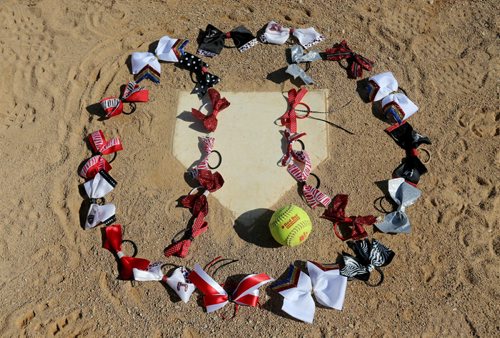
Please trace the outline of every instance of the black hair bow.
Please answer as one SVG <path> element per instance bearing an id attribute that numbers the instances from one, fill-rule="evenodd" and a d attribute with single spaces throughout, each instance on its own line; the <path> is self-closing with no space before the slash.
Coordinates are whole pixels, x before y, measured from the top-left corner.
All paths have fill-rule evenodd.
<path id="1" fill-rule="evenodd" d="M 186 52 L 180 59 L 178 65 L 181 69 L 184 69 L 189 71 L 196 76 L 196 80 L 192 80 L 197 84 L 193 90 L 193 93 L 196 93 L 202 96 L 206 93 L 208 89 L 212 87 L 216 84 L 220 82 L 220 78 L 217 76 L 208 72 L 208 64 L 203 61 L 198 57 Z"/>
<path id="2" fill-rule="evenodd" d="M 410 151 L 407 151 L 407 156 L 399 166 L 394 170 L 393 175 L 394 178 L 400 177 L 405 179 L 408 182 L 416 186 L 419 183 L 420 177 L 428 171 L 426 167 L 419 158 L 414 150 Z"/>
<path id="3" fill-rule="evenodd" d="M 213 57 L 221 53 L 222 49 L 227 46 L 224 45 L 225 39 L 232 39 L 236 48 L 241 52 L 245 51 L 256 45 L 258 42 L 255 36 L 248 29 L 243 26 L 239 26 L 229 32 L 225 33 L 212 25 L 208 24 L 204 32 L 200 34 L 199 41 L 199 46 L 197 52 L 198 54 L 209 57 Z"/>
<path id="4" fill-rule="evenodd" d="M 402 149 L 409 150 L 418 148 L 422 144 L 432 144 L 430 139 L 426 136 L 420 134 L 416 131 L 413 128 L 408 122 L 405 121 L 401 124 L 396 124 L 386 129 L 386 131 Z"/>

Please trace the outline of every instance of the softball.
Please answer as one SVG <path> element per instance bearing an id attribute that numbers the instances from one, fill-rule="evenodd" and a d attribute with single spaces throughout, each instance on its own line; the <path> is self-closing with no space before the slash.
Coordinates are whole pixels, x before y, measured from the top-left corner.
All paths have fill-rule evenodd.
<path id="1" fill-rule="evenodd" d="M 305 211 L 299 207 L 294 205 L 289 205 L 276 210 L 273 214 L 269 223 L 269 227 L 272 235 L 275 240 L 282 245 L 286 245 L 292 247 L 301 243 L 307 239 L 312 230 L 312 224 L 309 217 Z"/>

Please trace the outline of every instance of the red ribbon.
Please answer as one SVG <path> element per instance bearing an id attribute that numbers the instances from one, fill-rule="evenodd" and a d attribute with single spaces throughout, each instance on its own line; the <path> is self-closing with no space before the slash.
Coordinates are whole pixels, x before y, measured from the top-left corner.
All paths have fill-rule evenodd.
<path id="1" fill-rule="evenodd" d="M 91 179 L 95 177 L 100 170 L 105 170 L 103 171 L 109 172 L 112 168 L 111 166 L 106 159 L 104 159 L 101 155 L 98 155 L 91 157 L 84 165 L 80 171 L 79 175 L 84 178 L 87 179 Z"/>
<path id="2" fill-rule="evenodd" d="M 345 217 L 345 211 L 348 201 L 348 195 L 339 195 L 334 196 L 333 201 L 325 211 L 321 217 L 329 220 L 334 223 L 334 232 L 338 238 L 344 241 L 349 239 L 358 240 L 369 236 L 363 226 L 368 225 L 373 225 L 377 219 L 373 215 L 363 216 L 355 216 Z M 343 237 L 338 230 L 338 223 L 348 226 L 352 232 L 347 237 Z"/>
<path id="3" fill-rule="evenodd" d="M 348 63 L 348 76 L 351 78 L 355 78 L 362 77 L 363 69 L 371 72 L 374 62 L 354 52 L 348 47 L 347 43 L 344 39 L 340 44 L 334 44 L 332 48 L 326 50 L 326 56 L 327 60 L 338 61 L 344 59 L 346 59 Z"/>
<path id="4" fill-rule="evenodd" d="M 133 268 L 144 270 L 148 270 L 149 264 L 150 266 L 150 261 L 146 259 L 127 256 L 123 254 L 121 246 L 122 242 L 122 230 L 121 225 L 117 224 L 104 228 L 103 248 L 107 249 L 114 254 L 119 258 L 119 278 L 123 280 L 133 280 Z"/>
<path id="5" fill-rule="evenodd" d="M 197 179 L 202 187 L 203 187 L 212 193 L 216 191 L 222 187 L 224 183 L 224 180 L 220 173 L 216 172 L 214 173 L 213 174 L 211 170 L 207 170 L 201 169 L 197 171 Z"/>
<path id="6" fill-rule="evenodd" d="M 105 118 L 109 118 L 121 114 L 123 111 L 123 102 L 147 102 L 149 94 L 148 90 L 141 87 L 135 82 L 131 80 L 126 86 L 120 98 L 112 97 L 108 97 L 103 99 L 99 102 L 106 114 Z"/>
<path id="7" fill-rule="evenodd" d="M 101 155 L 105 155 L 109 154 L 114 153 L 123 149 L 122 143 L 118 137 L 113 138 L 107 142 L 102 131 L 99 130 L 89 134 L 88 139 L 92 150 L 94 154 Z"/>
<path id="8" fill-rule="evenodd" d="M 298 91 L 294 88 L 289 90 L 288 95 L 288 99 L 287 99 L 289 107 L 287 111 L 281 116 L 281 124 L 291 131 L 293 133 L 297 133 L 297 123 L 296 121 L 297 117 L 295 109 L 297 105 L 302 103 L 301 101 L 307 93 L 307 88 L 303 87 Z"/>
<path id="9" fill-rule="evenodd" d="M 301 138 L 301 137 L 306 135 L 306 133 L 292 133 L 288 128 L 283 131 L 283 134 L 287 142 L 287 146 L 286 153 L 282 156 L 281 161 L 281 165 L 284 166 L 289 164 L 292 159 L 292 158 L 300 162 L 305 163 L 304 159 L 300 155 L 301 151 L 295 151 L 293 148 L 293 143 Z"/>
<path id="10" fill-rule="evenodd" d="M 202 121 L 205 128 L 208 132 L 212 132 L 216 130 L 218 122 L 217 117 L 218 113 L 229 106 L 231 102 L 228 102 L 226 98 L 221 98 L 220 94 L 217 90 L 213 88 L 209 88 L 208 93 L 211 103 L 213 111 L 209 115 L 205 115 L 196 109 L 192 108 L 192 115 L 196 118 Z"/>

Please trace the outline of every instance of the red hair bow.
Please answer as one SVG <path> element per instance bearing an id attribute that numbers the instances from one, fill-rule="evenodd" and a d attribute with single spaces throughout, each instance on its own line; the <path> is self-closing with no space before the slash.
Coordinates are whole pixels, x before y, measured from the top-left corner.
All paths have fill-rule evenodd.
<path id="1" fill-rule="evenodd" d="M 132 280 L 134 275 L 133 274 L 133 269 L 135 268 L 141 270 L 148 270 L 149 264 L 150 266 L 150 261 L 146 259 L 132 257 L 124 255 L 121 248 L 122 242 L 122 230 L 121 225 L 117 224 L 104 228 L 103 248 L 107 249 L 118 257 L 119 261 L 119 278 L 123 280 Z"/>
<path id="2" fill-rule="evenodd" d="M 200 111 L 196 109 L 192 108 L 192 115 L 197 119 L 202 121 L 205 128 L 208 132 L 212 132 L 216 130 L 218 122 L 217 117 L 218 113 L 229 106 L 231 102 L 228 102 L 226 98 L 221 98 L 220 94 L 217 90 L 213 88 L 209 88 L 208 93 L 212 107 L 212 111 L 209 115 L 205 115 Z"/>
<path id="3" fill-rule="evenodd" d="M 347 43 L 344 39 L 341 43 L 334 44 L 332 48 L 326 50 L 326 60 L 339 61 L 343 59 L 346 59 L 348 63 L 347 71 L 350 78 L 354 78 L 362 77 L 363 69 L 371 72 L 374 62 L 354 52 L 348 47 Z"/>
<path id="4" fill-rule="evenodd" d="M 149 94 L 148 90 L 141 87 L 135 82 L 131 80 L 126 86 L 124 90 L 122 95 L 118 98 L 114 97 L 108 97 L 103 99 L 99 102 L 106 114 L 105 117 L 108 118 L 121 114 L 123 111 L 123 102 L 147 102 Z"/>
<path id="5" fill-rule="evenodd" d="M 364 228 L 365 225 L 373 225 L 377 219 L 373 215 L 363 216 L 356 216 L 346 217 L 345 211 L 348 201 L 348 195 L 343 195 L 339 194 L 334 197 L 332 202 L 321 217 L 329 220 L 334 223 L 334 232 L 338 238 L 344 241 L 349 239 L 358 240 L 369 236 Z M 350 234 L 344 238 L 338 230 L 338 223 L 350 227 Z"/>
<path id="6" fill-rule="evenodd" d="M 107 160 L 101 156 L 114 153 L 123 149 L 122 143 L 118 137 L 113 138 L 107 142 L 102 131 L 98 130 L 90 134 L 88 138 L 91 149 L 94 156 L 89 159 L 84 165 L 80 171 L 79 175 L 86 179 L 90 179 L 94 178 L 97 173 L 101 170 L 103 170 L 107 172 L 112 169 L 111 165 L 109 164 Z"/>
<path id="7" fill-rule="evenodd" d="M 202 187 L 203 187 L 212 193 L 216 191 L 222 187 L 224 183 L 224 180 L 222 176 L 219 172 L 212 173 L 212 171 L 210 170 L 198 170 L 197 173 L 197 179 Z"/>
<path id="8" fill-rule="evenodd" d="M 295 109 L 297 105 L 301 104 L 305 106 L 310 111 L 309 107 L 303 103 L 301 101 L 308 91 L 304 86 L 298 91 L 294 88 L 288 91 L 288 103 L 289 107 L 287 111 L 282 115 L 280 119 L 282 125 L 289 129 L 291 133 L 297 133 L 297 123 L 296 121 L 297 117 Z M 304 118 L 308 116 L 306 115 L 298 118 Z"/>

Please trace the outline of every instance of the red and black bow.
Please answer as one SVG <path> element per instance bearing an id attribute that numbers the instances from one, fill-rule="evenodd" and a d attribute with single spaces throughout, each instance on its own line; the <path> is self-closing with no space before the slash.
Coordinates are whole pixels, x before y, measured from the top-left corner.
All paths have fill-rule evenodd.
<path id="1" fill-rule="evenodd" d="M 325 57 L 327 60 L 338 61 L 346 59 L 348 63 L 347 71 L 350 78 L 354 78 L 362 77 L 363 69 L 371 72 L 374 62 L 354 52 L 348 47 L 347 43 L 344 39 L 341 43 L 334 44 L 332 48 L 327 49 L 325 52 Z"/>
<path id="2" fill-rule="evenodd" d="M 208 132 L 212 132 L 216 130 L 218 122 L 217 117 L 218 113 L 229 106 L 231 102 L 228 102 L 226 98 L 221 98 L 220 94 L 217 90 L 213 88 L 209 88 L 208 93 L 212 107 L 212 111 L 209 115 L 205 115 L 196 109 L 192 108 L 192 115 L 197 119 L 202 121 L 205 128 Z"/>
<path id="3" fill-rule="evenodd" d="M 108 118 L 121 114 L 123 111 L 123 102 L 148 102 L 148 90 L 141 87 L 135 82 L 131 81 L 126 85 L 124 90 L 122 94 L 119 98 L 113 97 L 108 97 L 103 99 L 99 102 L 101 106 L 106 114 L 105 117 Z"/>
<path id="4" fill-rule="evenodd" d="M 325 211 L 321 217 L 332 221 L 334 225 L 334 232 L 338 238 L 344 241 L 349 239 L 358 240 L 369 236 L 363 226 L 372 225 L 378 220 L 373 215 L 363 216 L 354 216 L 346 217 L 345 211 L 348 201 L 348 195 L 343 195 L 339 194 L 334 197 L 332 202 Z M 349 227 L 350 233 L 345 237 L 341 235 L 338 229 L 338 224 Z"/>
<path id="5" fill-rule="evenodd" d="M 121 225 L 117 224 L 104 228 L 103 237 L 103 248 L 107 249 L 118 257 L 119 261 L 119 278 L 123 280 L 133 280 L 133 269 L 147 270 L 150 264 L 149 260 L 141 258 L 137 258 L 129 256 L 125 256 L 123 252 L 121 247 L 122 243 L 122 230 Z"/>

